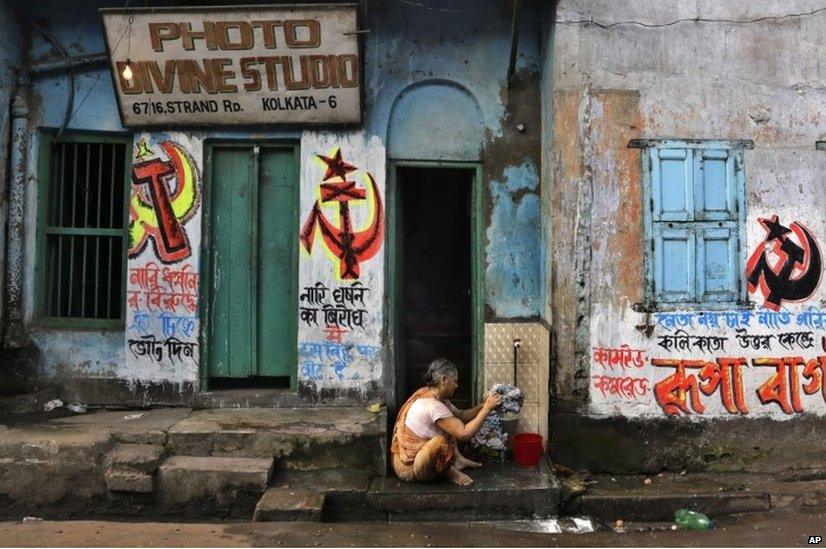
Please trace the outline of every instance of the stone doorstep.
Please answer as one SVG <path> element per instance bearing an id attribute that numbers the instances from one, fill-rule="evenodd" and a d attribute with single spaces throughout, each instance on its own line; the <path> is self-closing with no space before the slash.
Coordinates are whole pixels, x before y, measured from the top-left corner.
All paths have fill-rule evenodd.
<path id="1" fill-rule="evenodd" d="M 252 521 L 320 521 L 325 501 L 325 495 L 314 490 L 271 487 L 264 494 L 256 505 Z"/>
<path id="2" fill-rule="evenodd" d="M 107 458 L 113 468 L 120 469 L 131 469 L 140 472 L 152 474 L 157 469 L 163 457 L 165 450 L 164 446 L 147 444 L 129 444 L 119 443 L 108 453 Z"/>
<path id="3" fill-rule="evenodd" d="M 579 497 L 579 501 L 566 506 L 566 514 L 583 514 L 593 516 L 608 522 L 612 522 L 619 518 L 628 521 L 673 521 L 674 511 L 684 508 L 701 512 L 713 518 L 737 513 L 767 511 L 771 509 L 771 499 L 768 493 L 728 493 L 688 494 L 684 493 L 666 494 L 585 494 Z"/>
<path id="4" fill-rule="evenodd" d="M 208 457 L 196 456 L 171 456 L 164 461 L 157 470 L 157 488 L 161 500 L 167 503 L 181 503 L 206 498 L 224 498 L 228 493 L 245 492 L 264 493 L 273 472 L 273 459 Z"/>
<path id="5" fill-rule="evenodd" d="M 521 468 L 511 464 L 489 464 L 481 469 L 467 471 L 475 482 L 467 487 L 456 486 L 445 479 L 429 483 L 406 483 L 394 477 L 373 479 L 366 496 L 367 505 L 373 510 L 386 512 L 390 521 L 429 521 L 510 519 L 548 517 L 557 514 L 561 491 L 559 484 L 550 472 L 544 461 L 540 466 L 532 468 Z"/>

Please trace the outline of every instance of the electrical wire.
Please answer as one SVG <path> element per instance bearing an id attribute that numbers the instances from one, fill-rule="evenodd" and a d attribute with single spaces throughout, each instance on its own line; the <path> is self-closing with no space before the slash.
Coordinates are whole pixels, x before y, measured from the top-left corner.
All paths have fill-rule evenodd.
<path id="1" fill-rule="evenodd" d="M 593 25 L 604 29 L 608 29 L 619 26 L 638 26 L 646 28 L 660 28 L 672 26 L 683 23 L 715 23 L 738 24 L 750 24 L 768 21 L 809 17 L 820 13 L 826 11 L 826 5 L 806 12 L 791 13 L 780 15 L 772 15 L 756 17 L 748 19 L 736 19 L 697 17 L 691 18 L 682 18 L 663 23 L 651 23 L 633 20 L 627 21 L 618 21 L 609 23 L 601 22 L 592 18 L 588 19 L 568 20 L 556 20 L 555 23 L 560 24 L 583 25 Z"/>
<path id="2" fill-rule="evenodd" d="M 67 126 L 72 116 L 72 108 L 74 104 L 75 86 L 75 76 L 74 72 L 70 67 L 69 74 L 69 93 L 62 123 L 57 133 L 59 137 Z M 64 60 L 68 60 L 69 56 L 67 51 L 54 36 L 44 27 L 38 23 L 28 19 L 24 19 L 27 23 L 33 27 L 49 40 Z"/>
<path id="3" fill-rule="evenodd" d="M 69 117 L 67 122 L 71 120 L 74 116 L 82 107 L 88 99 L 94 89 L 101 79 L 103 72 L 99 71 L 94 81 L 76 108 Z M 130 17 L 128 25 L 121 34 L 117 41 L 115 43 L 112 49 L 112 54 L 117 51 L 118 47 L 126 34 L 128 30 L 130 30 L 134 15 L 130 13 Z M 123 9 L 127 9 L 133 0 L 127 0 Z M 131 32 L 130 34 L 130 41 L 131 39 Z"/>

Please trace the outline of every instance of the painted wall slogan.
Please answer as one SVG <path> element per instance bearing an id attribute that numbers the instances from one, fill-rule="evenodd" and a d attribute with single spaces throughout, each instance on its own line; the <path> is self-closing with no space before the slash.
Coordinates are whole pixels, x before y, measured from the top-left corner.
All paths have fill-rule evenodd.
<path id="1" fill-rule="evenodd" d="M 128 126 L 181 124 L 356 123 L 361 121 L 360 104 L 361 66 L 358 46 L 356 8 L 351 5 L 258 8 L 239 5 L 231 8 L 102 9 L 113 78 L 124 124 Z"/>
<path id="2" fill-rule="evenodd" d="M 177 380 L 196 380 L 199 360 L 199 270 L 197 250 L 200 242 L 200 214 L 201 176 L 196 156 L 201 154 L 200 143 L 193 143 L 183 135 L 143 134 L 136 137 L 134 148 L 130 202 L 129 244 L 127 269 L 126 305 L 125 378 Z"/>
<path id="3" fill-rule="evenodd" d="M 761 307 L 726 310 L 672 311 L 651 313 L 632 331 L 626 331 L 619 344 L 601 344 L 600 335 L 608 330 L 596 329 L 591 352 L 591 399 L 596 409 L 608 413 L 651 414 L 656 413 L 684 417 L 769 415 L 780 418 L 808 412 L 826 414 L 826 308 L 805 302 L 815 299 L 822 276 L 823 265 L 819 243 L 813 233 L 798 221 L 783 226 L 777 215 L 758 218 L 763 238 L 751 252 L 745 266 L 744 281 L 753 297 L 759 300 Z"/>
<path id="4" fill-rule="evenodd" d="M 380 252 L 384 238 L 385 224 L 382 198 L 384 151 L 377 141 L 365 143 L 360 136 L 353 135 L 342 142 L 339 137 L 329 142 L 327 136 L 319 135 L 309 143 L 302 143 L 302 202 L 303 222 L 298 235 L 302 250 L 299 274 L 298 316 L 299 328 L 298 354 L 300 387 L 365 387 L 381 378 L 381 347 L 384 264 Z"/>
<path id="5" fill-rule="evenodd" d="M 648 379 L 639 375 L 640 369 L 644 367 L 646 354 L 643 349 L 632 349 L 625 343 L 616 348 L 594 348 L 592 357 L 595 365 L 599 366 L 600 372 L 591 376 L 593 388 L 600 391 L 603 397 L 611 395 L 627 400 L 634 399 L 647 395 L 649 390 Z"/>

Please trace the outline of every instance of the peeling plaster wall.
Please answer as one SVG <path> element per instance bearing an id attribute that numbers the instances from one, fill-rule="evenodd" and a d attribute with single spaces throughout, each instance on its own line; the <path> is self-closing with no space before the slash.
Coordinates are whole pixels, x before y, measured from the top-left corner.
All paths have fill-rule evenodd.
<path id="1" fill-rule="evenodd" d="M 553 216 L 551 196 L 552 196 L 552 185 L 553 167 L 551 151 L 553 142 L 553 127 L 554 43 L 554 21 L 556 14 L 556 2 L 544 2 L 540 11 L 541 23 L 542 55 L 540 87 L 541 99 L 541 147 L 540 218 L 540 311 L 542 318 L 549 323 L 553 323 L 551 298 L 553 285 L 552 279 L 551 256 L 553 237 L 551 229 Z"/>
<path id="2" fill-rule="evenodd" d="M 390 113 L 402 92 L 417 84 L 436 81 L 464 88 L 478 106 L 484 133 L 476 159 L 482 163 L 484 202 L 485 320 L 535 318 L 541 313 L 540 250 L 540 121 L 539 75 L 541 60 L 538 4 L 526 3 L 521 17 L 515 80 L 509 89 L 506 83 L 510 37 L 511 2 L 502 1 L 480 6 L 470 0 L 429 1 L 414 3 L 363 2 L 363 27 L 371 30 L 364 38 L 364 122 L 361 128 L 344 130 L 333 128 L 260 131 L 241 128 L 218 128 L 209 132 L 174 128 L 142 136 L 154 143 L 170 136 L 197 149 L 206 138 L 249 139 L 292 139 L 302 143 L 300 222 L 305 222 L 321 175 L 313 155 L 338 146 L 354 149 L 352 161 L 375 176 L 381 193 L 385 192 L 387 157 L 385 151 Z M 149 364 L 145 356 L 135 356 L 128 344 L 140 331 L 131 312 L 123 330 L 96 332 L 38 328 L 33 303 L 36 230 L 38 127 L 59 127 L 63 120 L 69 87 L 67 75 L 58 74 L 36 78 L 32 91 L 31 139 L 27 193 L 25 312 L 41 376 L 76 385 L 72 397 L 91 402 L 106 400 L 102 383 L 109 379 L 137 394 L 143 403 L 183 401 L 199 381 L 196 364 Z M 360 364 L 358 379 L 340 380 L 335 375 L 312 380 L 298 371 L 303 395 L 382 399 L 384 388 L 392 385 L 392 370 L 383 361 L 386 332 L 384 280 L 385 255 L 383 250 L 363 266 L 371 287 L 369 308 L 374 322 L 356 344 L 377 347 L 381 352 Z M 97 8 L 114 4 L 80 0 L 69 10 L 60 2 L 50 0 L 35 4 L 15 2 L 25 15 L 42 23 L 72 55 L 97 53 L 105 50 Z M 108 68 L 77 71 L 73 115 L 67 129 L 127 132 L 138 140 L 142 134 L 121 127 Z M 321 249 L 300 257 L 299 285 L 329 278 L 335 267 Z M 423 131 L 416 150 L 422 160 L 440 159 L 444 146 Z M 56 59 L 57 53 L 41 35 L 32 33 L 32 60 Z M 298 344 L 325 334 L 300 322 Z M 200 212 L 186 223 L 187 231 L 200 231 Z M 144 335 L 157 334 L 159 319 L 154 319 Z M 202 162 L 201 151 L 192 150 L 196 165 Z"/>
<path id="3" fill-rule="evenodd" d="M 753 304 L 748 333 L 773 336 L 771 349 L 743 349 L 733 326 L 707 327 L 695 315 L 692 326 L 682 326 L 690 335 L 727 337 L 724 350 L 709 354 L 694 346 L 685 352 L 663 349 L 660 336 L 675 334 L 666 317 L 634 311 L 643 296 L 643 228 L 641 151 L 627 148 L 630 139 L 651 138 L 754 140 L 754 149 L 745 152 L 746 222 L 741 241 L 747 255 L 759 249 L 767 234 L 757 220 L 776 214 L 785 226 L 797 221 L 809 228 L 822 248 L 826 240 L 826 196 L 823 192 L 826 154 L 815 150 L 815 141 L 824 139 L 823 115 L 826 102 L 826 71 L 815 54 L 826 40 L 826 12 L 796 17 L 820 6 L 811 1 L 758 1 L 747 3 L 637 1 L 633 2 L 560 0 L 555 39 L 552 222 L 552 310 L 556 328 L 557 387 L 562 410 L 583 413 L 596 418 L 664 418 L 666 414 L 655 396 L 655 386 L 673 374 L 676 368 L 652 366 L 651 358 L 714 360 L 719 357 L 742 357 L 745 411 L 724 409 L 721 389 L 699 396 L 704 413 L 688 403 L 690 414 L 680 413 L 683 422 L 714 418 L 763 417 L 779 420 L 826 413 L 826 392 L 810 377 L 791 380 L 801 391 L 799 410 L 784 410 L 779 403 L 758 398 L 757 389 L 769 385 L 776 368 L 756 366 L 753 359 L 803 356 L 796 372 L 802 376 L 804 362 L 826 354 L 821 342 L 824 328 L 807 326 L 804 311 L 826 307 L 826 286 L 822 285 L 802 303 L 783 302 L 789 322 L 771 326 L 769 316 L 761 316 L 765 298 L 758 290 L 748 295 Z M 596 349 L 620 349 L 623 344 L 643 352 L 644 362 L 610 367 L 593 358 Z M 645 379 L 647 388 L 632 395 L 597 389 L 595 375 Z M 808 331 L 813 344 L 779 345 L 781 333 Z M 605 29 L 593 24 L 563 22 L 592 20 L 615 25 Z M 735 24 L 725 20 L 744 20 L 767 17 L 759 22 Z M 724 20 L 717 23 L 694 22 L 697 17 Z M 812 394 L 803 393 L 802 385 L 811 383 Z M 752 428 L 732 422 L 731 429 Z M 665 26 L 646 27 L 625 21 Z"/>
<path id="4" fill-rule="evenodd" d="M 380 136 L 384 137 L 396 97 L 416 82 L 433 81 L 453 82 L 471 94 L 481 111 L 485 133 L 481 156 L 485 197 L 485 276 L 492 279 L 485 284 L 485 320 L 537 317 L 539 313 L 539 197 L 540 128 L 539 72 L 541 63 L 539 3 L 526 3 L 521 13 L 517 63 L 517 77 L 508 90 L 506 82 L 510 41 L 511 4 L 506 2 L 487 3 L 483 6 L 463 0 L 450 0 L 446 2 L 402 3 L 389 7 L 386 2 L 367 1 L 365 5 L 370 32 L 364 57 L 369 71 L 365 79 L 366 126 Z M 419 160 L 444 158 L 444 149 L 438 140 L 428 139 L 428 120 L 422 117 Z M 520 122 L 525 128 L 523 132 L 516 130 Z"/>

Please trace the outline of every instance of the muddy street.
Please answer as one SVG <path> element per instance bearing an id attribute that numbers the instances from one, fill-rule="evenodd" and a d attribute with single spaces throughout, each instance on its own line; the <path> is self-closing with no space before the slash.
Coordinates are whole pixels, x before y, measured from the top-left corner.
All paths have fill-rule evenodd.
<path id="1" fill-rule="evenodd" d="M 806 546 L 809 536 L 824 536 L 824 512 L 774 512 L 730 517 L 713 530 L 702 532 L 670 531 L 665 524 L 639 525 L 629 524 L 625 533 L 602 531 L 586 534 L 552 534 L 519 530 L 527 526 L 523 523 L 370 523 L 166 523 L 83 521 L 0 522 L 0 545 L 27 547 L 55 546 L 59 547 L 82 546 L 90 547 L 121 546 L 133 547 L 194 546 L 212 547 L 303 546 L 313 547 L 352 546 L 413 546 L 432 547 L 455 546 L 597 546 L 601 547 L 662 546 L 692 547 L 753 546 Z"/>

